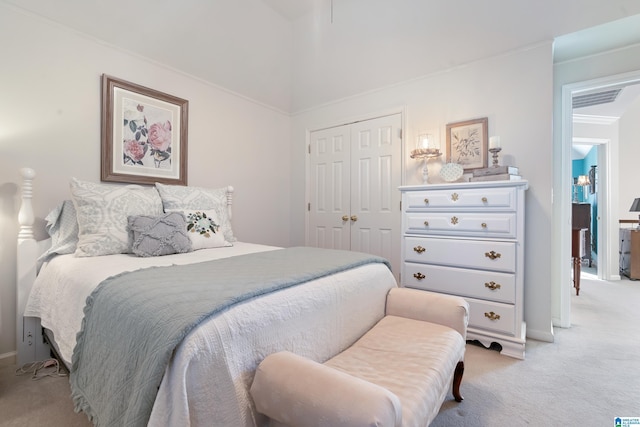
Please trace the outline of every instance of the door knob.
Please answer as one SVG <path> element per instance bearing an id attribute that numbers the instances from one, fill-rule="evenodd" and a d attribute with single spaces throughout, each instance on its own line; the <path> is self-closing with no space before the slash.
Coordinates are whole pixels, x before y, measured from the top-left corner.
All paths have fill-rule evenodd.
<path id="1" fill-rule="evenodd" d="M 342 217 L 342 221 L 348 221 L 349 219 L 350 218 L 346 215 L 343 215 Z"/>
<path id="2" fill-rule="evenodd" d="M 354 222 L 358 220 L 358 217 L 355 215 L 353 215 L 350 217 L 351 221 L 355 221 Z"/>

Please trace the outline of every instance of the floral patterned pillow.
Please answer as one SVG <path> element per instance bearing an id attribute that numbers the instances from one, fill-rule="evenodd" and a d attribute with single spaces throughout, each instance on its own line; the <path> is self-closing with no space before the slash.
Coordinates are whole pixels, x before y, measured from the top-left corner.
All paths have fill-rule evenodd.
<path id="1" fill-rule="evenodd" d="M 226 240 L 220 225 L 220 221 L 215 210 L 186 210 L 181 212 L 184 216 L 186 220 L 186 232 L 192 243 L 193 250 L 209 248 L 227 247 L 233 245 Z"/>
<path id="2" fill-rule="evenodd" d="M 165 212 L 172 211 L 191 211 L 198 210 L 215 211 L 220 229 L 224 237 L 227 242 L 235 242 L 236 238 L 234 237 L 229 216 L 228 217 L 227 205 L 226 188 L 211 189 L 199 187 L 171 185 L 156 183 L 156 187 L 161 198 Z"/>
<path id="3" fill-rule="evenodd" d="M 156 216 L 163 215 L 162 202 L 155 187 L 147 188 L 137 185 L 113 185 L 101 184 L 83 181 L 73 178 L 70 185 L 73 203 L 76 210 L 79 230 L 78 241 L 75 256 L 81 257 L 96 256 L 123 253 L 129 253 L 128 217 L 136 215 L 147 215 Z"/>

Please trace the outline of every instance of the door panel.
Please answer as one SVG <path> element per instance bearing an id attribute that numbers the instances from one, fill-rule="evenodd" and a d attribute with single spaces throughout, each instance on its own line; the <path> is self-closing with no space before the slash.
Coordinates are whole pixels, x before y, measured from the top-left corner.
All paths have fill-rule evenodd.
<path id="1" fill-rule="evenodd" d="M 349 220 L 343 221 L 342 217 L 350 215 L 349 187 L 350 171 L 350 131 L 348 126 L 334 128 L 311 133 L 310 181 L 309 246 L 337 249 L 350 249 Z"/>
<path id="2" fill-rule="evenodd" d="M 400 193 L 398 188 L 401 184 L 401 117 L 399 114 L 365 121 L 353 124 L 351 133 L 356 143 L 352 143 L 351 160 L 351 215 L 357 215 L 357 221 L 351 221 L 351 249 L 382 256 L 390 260 L 395 276 L 399 273 L 400 243 Z"/>

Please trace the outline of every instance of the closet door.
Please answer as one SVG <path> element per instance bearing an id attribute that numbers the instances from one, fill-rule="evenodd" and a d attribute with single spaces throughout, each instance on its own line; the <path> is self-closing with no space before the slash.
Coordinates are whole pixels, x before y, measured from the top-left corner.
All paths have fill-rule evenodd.
<path id="1" fill-rule="evenodd" d="M 401 141 L 400 137 L 401 119 L 399 114 L 356 123 L 351 126 L 351 196 L 350 200 L 351 250 L 379 255 L 391 261 L 394 273 L 399 272 L 400 247 L 401 240 L 400 229 L 401 216 L 400 205 L 401 194 L 398 188 L 401 184 Z"/>
<path id="2" fill-rule="evenodd" d="M 401 115 L 397 114 L 328 129 L 312 132 L 310 142 L 309 225 L 308 242 L 310 246 L 360 251 L 382 256 L 390 260 L 395 276 L 399 272 L 400 248 L 400 194 L 399 189 L 401 177 Z"/>
<path id="3" fill-rule="evenodd" d="M 316 247 L 350 250 L 350 142 L 351 144 L 349 125 L 312 132 L 310 146 L 310 175 L 309 222 L 308 245 Z"/>

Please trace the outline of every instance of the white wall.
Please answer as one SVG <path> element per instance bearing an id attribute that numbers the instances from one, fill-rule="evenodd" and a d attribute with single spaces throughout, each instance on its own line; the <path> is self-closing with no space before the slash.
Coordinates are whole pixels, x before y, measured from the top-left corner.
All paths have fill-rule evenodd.
<path id="1" fill-rule="evenodd" d="M 446 123 L 481 117 L 489 117 L 489 135 L 500 135 L 503 148 L 502 153 L 510 163 L 519 166 L 522 174 L 531 183 L 526 198 L 526 229 L 525 316 L 529 336 L 545 340 L 552 340 L 550 309 L 550 293 L 551 237 L 549 231 L 551 224 L 551 172 L 552 60 L 551 43 L 546 43 L 500 56 L 489 58 L 384 89 L 351 98 L 295 115 L 293 121 L 292 171 L 296 178 L 292 184 L 292 244 L 304 244 L 305 216 L 305 149 L 309 131 L 391 111 L 404 111 L 406 130 L 404 142 L 406 171 L 402 181 L 406 184 L 420 184 L 421 180 L 419 165 L 408 157 L 408 153 L 415 145 L 414 139 L 418 133 L 427 130 L 444 135 Z"/>
<path id="2" fill-rule="evenodd" d="M 240 240 L 283 246 L 289 245 L 290 127 L 289 116 L 174 70 L 99 42 L 41 19 L 17 11 L 0 3 L 0 57 L 2 61 L 0 68 L 0 261 L 0 357 L 15 350 L 15 253 L 21 180 L 18 169 L 26 165 L 36 169 L 34 210 L 40 222 L 59 200 L 69 197 L 68 183 L 71 176 L 87 180 L 100 181 L 100 75 L 104 73 L 189 100 L 188 181 L 190 185 L 215 188 L 232 184 L 235 188 L 234 230 Z"/>
<path id="3" fill-rule="evenodd" d="M 638 99 L 625 113 L 619 120 L 619 137 L 621 141 L 619 151 L 619 206 L 618 211 L 620 219 L 638 219 L 638 212 L 628 212 L 634 199 L 640 197 L 640 167 L 637 165 L 640 160 L 640 99 Z"/>

